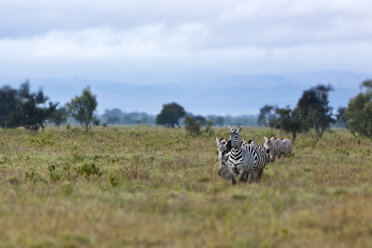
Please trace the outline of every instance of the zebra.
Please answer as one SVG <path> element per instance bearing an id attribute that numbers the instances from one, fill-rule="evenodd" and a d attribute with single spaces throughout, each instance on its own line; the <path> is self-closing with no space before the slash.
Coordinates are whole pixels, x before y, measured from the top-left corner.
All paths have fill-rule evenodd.
<path id="1" fill-rule="evenodd" d="M 292 151 L 292 144 L 290 140 L 288 139 L 283 139 L 281 143 L 280 150 L 280 154 L 279 152 L 278 158 L 282 157 L 280 156 L 283 155 L 290 154 Z"/>
<path id="2" fill-rule="evenodd" d="M 255 150 L 258 156 L 255 162 L 255 164 L 257 167 L 257 173 L 255 173 L 251 175 L 252 179 L 258 182 L 260 181 L 263 171 L 268 161 L 269 163 L 270 159 L 270 148 L 267 148 L 263 145 L 257 143 L 253 140 L 250 140 L 246 143 L 248 143 L 248 147 L 249 146 Z M 246 149 L 246 146 L 242 148 Z"/>
<path id="3" fill-rule="evenodd" d="M 282 144 L 282 140 L 278 138 L 274 137 L 272 137 L 271 136 L 270 141 L 273 145 L 273 151 L 272 153 L 271 162 L 274 162 L 277 156 L 278 158 L 281 156 L 279 156 L 281 152 L 282 146 L 281 148 Z"/>
<path id="4" fill-rule="evenodd" d="M 233 172 L 231 168 L 228 164 L 227 162 L 230 150 L 231 150 L 231 142 L 228 142 L 225 138 L 221 138 L 221 139 L 216 138 L 217 148 L 217 153 L 219 161 L 219 166 L 218 175 L 223 178 L 232 180 L 232 184 L 236 184 L 236 180 Z"/>
<path id="5" fill-rule="evenodd" d="M 239 182 L 247 181 L 249 178 L 249 183 L 254 179 L 257 181 L 259 177 L 257 175 L 259 171 L 258 165 L 260 155 L 254 147 L 249 145 L 248 146 L 244 146 L 240 135 L 241 127 L 237 129 L 233 129 L 233 128 L 229 126 L 231 133 L 229 139 L 231 142 L 231 147 L 232 147 L 227 159 L 228 161 L 228 166 L 234 170 L 239 176 Z"/>
<path id="6" fill-rule="evenodd" d="M 269 154 L 269 158 L 270 162 L 274 162 L 276 153 L 275 152 L 275 148 L 274 148 L 276 145 L 270 137 L 270 139 L 265 136 L 264 137 L 264 147 L 270 151 Z"/>

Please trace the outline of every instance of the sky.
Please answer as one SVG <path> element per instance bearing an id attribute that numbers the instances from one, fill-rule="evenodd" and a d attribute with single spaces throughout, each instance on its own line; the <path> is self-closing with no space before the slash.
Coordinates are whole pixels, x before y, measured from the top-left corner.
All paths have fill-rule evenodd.
<path id="1" fill-rule="evenodd" d="M 67 0 L 63 1 L 47 0 L 0 0 L 0 85 L 8 84 L 16 87 L 28 78 L 35 89 L 40 87 L 54 100 L 63 103 L 81 92 L 83 88 L 89 85 L 98 98 L 98 111 L 102 112 L 107 108 L 117 107 L 126 111 L 142 111 L 154 114 L 160 112 L 162 104 L 173 101 L 179 102 L 190 112 L 201 114 L 256 114 L 263 104 L 295 105 L 303 90 L 320 83 L 331 83 L 335 89 L 331 96 L 331 103 L 336 107 L 347 104 L 349 99 L 358 93 L 360 81 L 372 77 L 371 57 L 372 53 L 372 2 L 368 0 L 336 0 L 322 1 L 268 0 L 264 1 L 254 0 L 186 0 L 146 0 L 127 1 L 119 0 Z"/>

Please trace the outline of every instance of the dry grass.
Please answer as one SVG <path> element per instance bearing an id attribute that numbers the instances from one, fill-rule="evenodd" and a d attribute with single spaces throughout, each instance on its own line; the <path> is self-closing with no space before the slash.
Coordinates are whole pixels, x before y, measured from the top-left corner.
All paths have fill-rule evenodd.
<path id="1" fill-rule="evenodd" d="M 0 247 L 321 247 L 372 247 L 372 141 L 364 138 L 353 138 L 345 129 L 326 134 L 322 140 L 317 141 L 310 135 L 300 135 L 294 147 L 294 154 L 268 165 L 259 184 L 242 184 L 233 186 L 227 181 L 222 181 L 217 175 L 218 164 L 215 148 L 215 137 L 228 137 L 228 129 L 216 129 L 214 136 L 187 137 L 184 130 L 149 127 L 112 127 L 94 129 L 87 133 L 77 128 L 71 131 L 51 129 L 41 134 L 33 134 L 21 129 L 0 131 Z M 269 134 L 271 130 L 260 128 L 246 128 L 241 135 L 247 139 L 253 138 L 262 142 L 263 136 Z"/>

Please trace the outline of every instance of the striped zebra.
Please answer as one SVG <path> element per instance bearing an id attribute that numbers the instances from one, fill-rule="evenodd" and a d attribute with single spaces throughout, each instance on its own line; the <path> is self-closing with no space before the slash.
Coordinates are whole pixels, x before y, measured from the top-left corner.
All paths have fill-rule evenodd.
<path id="1" fill-rule="evenodd" d="M 257 167 L 257 173 L 251 175 L 252 179 L 258 182 L 260 181 L 263 171 L 268 161 L 269 163 L 270 159 L 270 148 L 267 148 L 263 145 L 257 143 L 253 140 L 250 140 L 246 143 L 248 143 L 248 147 L 249 146 L 256 151 L 257 155 L 258 155 L 256 161 L 255 159 L 255 164 Z M 246 145 L 243 149 L 247 149 Z"/>
<path id="2" fill-rule="evenodd" d="M 239 174 L 239 182 L 247 181 L 252 182 L 253 180 L 258 181 L 262 172 L 260 172 L 261 168 L 263 169 L 261 163 L 262 159 L 260 154 L 257 149 L 253 146 L 249 145 L 248 146 L 244 146 L 240 135 L 241 127 L 237 129 L 233 129 L 233 128 L 229 126 L 231 133 L 229 139 L 231 142 L 232 149 L 231 150 L 228 157 L 228 164 L 235 172 Z"/>
<path id="3" fill-rule="evenodd" d="M 216 138 L 217 148 L 217 153 L 219 161 L 219 166 L 218 175 L 222 178 L 226 179 L 230 179 L 232 180 L 232 184 L 236 184 L 236 180 L 234 174 L 234 173 L 231 168 L 227 163 L 230 150 L 231 150 L 230 142 L 228 142 L 225 138 L 221 138 L 221 139 Z"/>

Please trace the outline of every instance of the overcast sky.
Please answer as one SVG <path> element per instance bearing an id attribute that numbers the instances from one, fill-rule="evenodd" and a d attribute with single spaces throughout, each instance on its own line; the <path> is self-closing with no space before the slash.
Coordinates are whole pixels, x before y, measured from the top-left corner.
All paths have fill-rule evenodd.
<path id="1" fill-rule="evenodd" d="M 231 78 L 235 76 L 277 74 L 284 75 L 307 74 L 322 72 L 348 72 L 360 75 L 348 82 L 334 81 L 328 78 L 337 88 L 347 83 L 357 91 L 359 82 L 352 81 L 372 75 L 371 59 L 372 55 L 372 2 L 368 0 L 321 0 L 304 1 L 282 0 L 231 0 L 227 1 L 211 0 L 189 0 L 185 1 L 163 0 L 150 1 L 140 0 L 133 1 L 113 0 L 98 1 L 94 0 L 34 0 L 30 1 L 12 0 L 0 0 L 0 82 L 15 85 L 27 78 L 34 82 L 50 82 L 54 79 L 58 82 L 81 79 L 76 85 L 77 93 L 91 80 L 136 85 L 202 84 L 225 83 L 222 78 Z M 104 93 L 97 92 L 98 97 L 110 94 L 110 83 L 106 83 L 107 87 Z M 297 86 L 300 91 L 307 87 L 299 77 Z M 101 104 L 101 108 L 110 107 L 110 102 L 106 101 Z M 247 80 L 243 83 L 254 86 L 255 82 Z M 218 109 L 211 108 L 209 112 L 218 113 Z M 319 79 L 315 77 L 313 83 L 317 85 Z M 281 81 L 281 87 L 290 87 Z M 147 109 L 132 109 L 143 111 L 154 111 Z M 191 96 L 189 101 L 196 101 Z M 49 93 L 58 96 L 56 92 Z"/>

